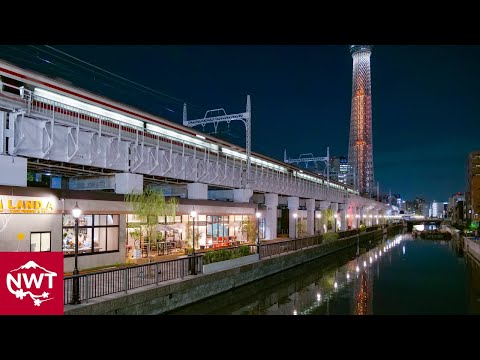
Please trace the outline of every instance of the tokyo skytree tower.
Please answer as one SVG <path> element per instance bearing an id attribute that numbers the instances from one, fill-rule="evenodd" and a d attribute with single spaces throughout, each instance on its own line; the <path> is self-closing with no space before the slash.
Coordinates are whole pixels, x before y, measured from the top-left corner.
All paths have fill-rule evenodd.
<path id="1" fill-rule="evenodd" d="M 370 60 L 372 47 L 367 45 L 351 45 L 350 50 L 353 60 L 352 95 L 348 162 L 352 166 L 354 187 L 359 190 L 361 195 L 373 195 L 374 191 L 373 147 L 372 140 L 372 120 L 371 87 Z"/>

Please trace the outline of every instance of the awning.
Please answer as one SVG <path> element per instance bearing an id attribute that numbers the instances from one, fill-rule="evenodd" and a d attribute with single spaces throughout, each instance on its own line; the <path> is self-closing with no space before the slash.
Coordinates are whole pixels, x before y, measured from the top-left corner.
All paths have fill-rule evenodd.
<path id="1" fill-rule="evenodd" d="M 157 231 L 167 231 L 180 230 L 184 230 L 185 228 L 185 224 L 179 223 L 176 224 L 164 225 L 161 224 L 157 225 Z"/>
<path id="2" fill-rule="evenodd" d="M 168 226 L 174 229 L 181 230 L 185 230 L 186 227 L 185 224 L 181 223 L 178 223 L 174 224 Z"/>
<path id="3" fill-rule="evenodd" d="M 168 231 L 172 230 L 172 229 L 165 225 L 163 225 L 159 224 L 158 226 L 157 224 L 157 231 Z"/>

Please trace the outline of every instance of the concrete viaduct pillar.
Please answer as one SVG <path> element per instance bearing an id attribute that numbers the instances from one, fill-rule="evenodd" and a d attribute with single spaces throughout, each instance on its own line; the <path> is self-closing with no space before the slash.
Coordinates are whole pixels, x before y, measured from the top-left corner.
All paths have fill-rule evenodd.
<path id="1" fill-rule="evenodd" d="M 265 238 L 267 240 L 271 240 L 277 238 L 277 216 L 278 198 L 278 194 L 272 193 L 265 194 L 266 216 L 266 220 L 265 218 L 266 223 Z"/>
<path id="2" fill-rule="evenodd" d="M 306 199 L 307 219 L 307 233 L 310 235 L 314 235 L 314 231 L 315 211 L 315 199 Z"/>
<path id="3" fill-rule="evenodd" d="M 294 218 L 293 214 L 297 213 L 298 214 L 299 201 L 299 197 L 288 197 L 289 220 L 289 238 L 296 238 L 297 224 L 297 219 L 299 218 Z"/>

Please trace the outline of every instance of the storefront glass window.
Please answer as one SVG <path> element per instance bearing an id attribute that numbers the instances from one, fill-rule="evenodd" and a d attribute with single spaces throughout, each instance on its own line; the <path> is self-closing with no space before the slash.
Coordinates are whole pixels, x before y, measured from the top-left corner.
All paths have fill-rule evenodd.
<path id="1" fill-rule="evenodd" d="M 266 220 L 266 218 L 265 217 L 261 217 L 259 220 L 259 238 L 261 239 L 265 239 Z"/>
<path id="2" fill-rule="evenodd" d="M 79 255 L 86 255 L 94 253 L 114 252 L 119 250 L 119 215 L 105 215 L 84 215 L 79 218 L 78 247 L 78 251 Z M 75 219 L 70 215 L 63 215 L 63 249 L 65 257 L 74 255 L 75 247 Z"/>

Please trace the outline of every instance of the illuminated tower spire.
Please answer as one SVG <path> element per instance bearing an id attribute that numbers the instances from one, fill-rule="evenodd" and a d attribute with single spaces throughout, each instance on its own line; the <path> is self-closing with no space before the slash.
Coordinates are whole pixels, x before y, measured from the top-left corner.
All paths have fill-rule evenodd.
<path id="1" fill-rule="evenodd" d="M 352 94 L 351 115 L 348 162 L 352 165 L 354 185 L 362 195 L 373 195 L 374 189 L 373 149 L 372 138 L 372 122 L 371 89 L 370 60 L 372 46 L 366 45 L 351 45 L 350 50 L 352 55 L 353 61 Z"/>

